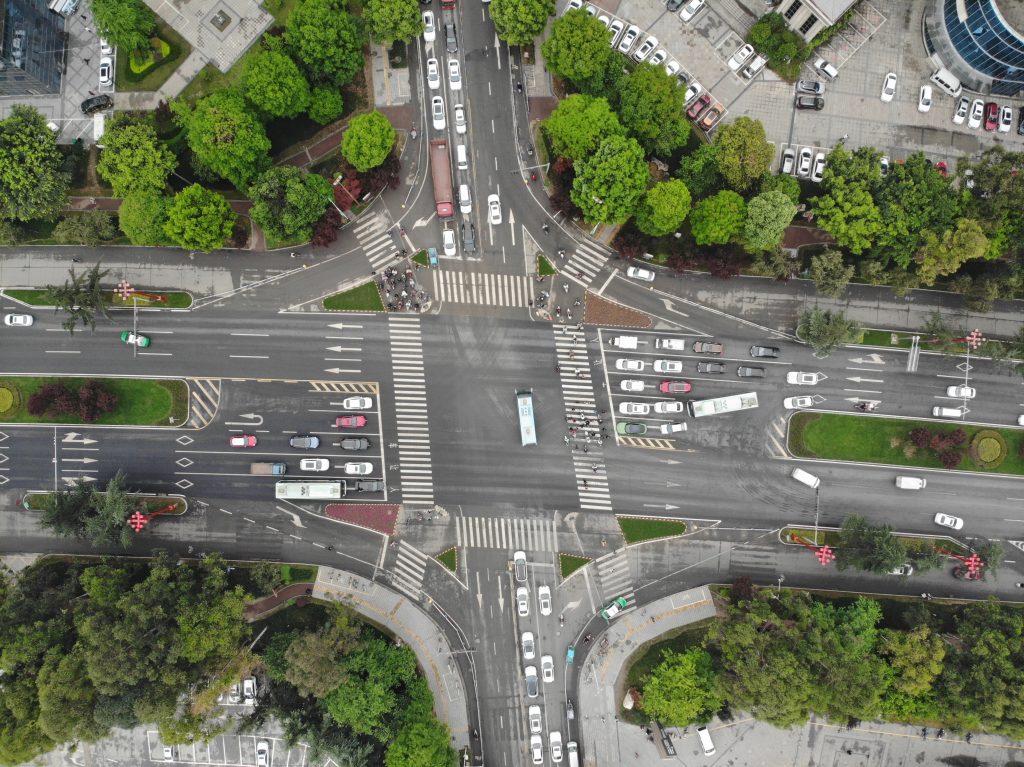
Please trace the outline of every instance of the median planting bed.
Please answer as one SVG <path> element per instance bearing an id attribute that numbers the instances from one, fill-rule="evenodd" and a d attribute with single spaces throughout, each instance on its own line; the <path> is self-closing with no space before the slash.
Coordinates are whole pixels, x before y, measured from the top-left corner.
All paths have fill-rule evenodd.
<path id="1" fill-rule="evenodd" d="M 373 280 L 356 288 L 331 295 L 323 300 L 323 308 L 328 311 L 365 311 L 376 312 L 384 310 L 384 305 L 377 285 Z"/>
<path id="2" fill-rule="evenodd" d="M 681 535 L 686 532 L 686 523 L 676 520 L 657 518 L 635 517 L 618 516 L 617 520 L 627 544 Z"/>
<path id="3" fill-rule="evenodd" d="M 141 308 L 182 309 L 192 307 L 193 297 L 189 293 L 182 291 L 148 291 L 149 295 L 162 298 L 163 301 L 139 295 L 134 296 L 126 300 L 115 294 L 112 289 L 107 292 L 107 306 L 111 309 L 131 309 L 136 305 Z M 31 306 L 42 307 L 52 307 L 53 305 L 48 296 L 48 291 L 44 289 L 8 289 L 3 291 L 4 295 Z"/>
<path id="4" fill-rule="evenodd" d="M 184 381 L 128 378 L 77 378 L 0 376 L 0 421 L 12 423 L 40 423 L 155 426 L 182 425 L 188 415 L 188 387 Z M 103 397 L 90 404 L 84 402 L 81 395 L 96 389 L 103 391 Z M 39 398 L 52 393 L 54 401 L 44 410 L 40 410 Z"/>

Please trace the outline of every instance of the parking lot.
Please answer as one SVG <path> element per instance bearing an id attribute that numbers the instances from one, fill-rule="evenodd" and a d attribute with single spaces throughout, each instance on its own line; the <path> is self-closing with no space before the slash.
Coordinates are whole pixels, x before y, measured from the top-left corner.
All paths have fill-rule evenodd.
<path id="1" fill-rule="evenodd" d="M 214 765 L 220 767 L 255 767 L 257 763 L 256 749 L 258 741 L 266 741 L 270 747 L 267 767 L 302 767 L 307 764 L 307 746 L 299 746 L 290 749 L 284 740 L 263 735 L 235 734 L 218 736 L 207 742 L 172 746 L 172 759 L 165 758 L 165 746 L 160 739 L 157 731 L 146 731 L 149 762 L 160 764 Z"/>

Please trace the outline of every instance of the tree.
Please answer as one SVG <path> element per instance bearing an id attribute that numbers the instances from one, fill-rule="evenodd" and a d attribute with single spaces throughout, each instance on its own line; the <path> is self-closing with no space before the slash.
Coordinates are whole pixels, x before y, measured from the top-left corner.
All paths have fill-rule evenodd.
<path id="1" fill-rule="evenodd" d="M 849 320 L 840 312 L 825 311 L 817 308 L 803 312 L 799 320 L 797 330 L 798 336 L 812 347 L 816 356 L 827 357 L 840 345 L 854 341 L 859 337 L 861 329 L 853 320 Z"/>
<path id="2" fill-rule="evenodd" d="M 330 87 L 317 87 L 312 90 L 308 113 L 309 118 L 322 125 L 326 125 L 339 117 L 344 111 L 344 97 L 340 92 Z"/>
<path id="3" fill-rule="evenodd" d="M 839 298 L 846 289 L 854 273 L 854 267 L 845 265 L 842 253 L 832 249 L 827 249 L 823 252 L 813 256 L 811 262 L 811 275 L 818 293 L 829 298 Z"/>
<path id="4" fill-rule="evenodd" d="M 750 188 L 756 181 L 769 172 L 775 151 L 774 145 L 767 141 L 763 125 L 760 120 L 742 116 L 732 122 L 720 127 L 715 138 L 716 156 L 719 171 L 726 182 L 733 190 L 743 192 Z"/>
<path id="5" fill-rule="evenodd" d="M 363 15 L 367 22 L 370 32 L 378 41 L 390 46 L 396 40 L 408 41 L 424 32 L 424 26 L 416 0 L 367 0 L 363 10 Z"/>
<path id="6" fill-rule="evenodd" d="M 625 136 L 627 132 L 605 98 L 588 96 L 580 94 L 573 94 L 562 100 L 543 124 L 543 129 L 550 143 L 553 155 L 577 162 L 591 157 L 602 141 L 609 136 Z"/>
<path id="7" fill-rule="evenodd" d="M 879 634 L 879 653 L 886 658 L 892 672 L 889 684 L 895 691 L 910 696 L 919 696 L 930 692 L 935 681 L 941 672 L 946 651 L 946 645 L 942 638 L 933 634 L 927 625 L 921 625 L 910 631 L 898 631 L 884 628 Z"/>
<path id="8" fill-rule="evenodd" d="M 345 658 L 344 667 L 346 675 L 339 686 L 325 698 L 326 708 L 337 723 L 359 734 L 371 735 L 384 742 L 394 736 L 392 728 L 398 715 L 399 692 L 416 677 L 416 656 L 407 646 L 397 647 L 381 638 L 375 636 L 365 641 L 362 646 Z"/>
<path id="9" fill-rule="evenodd" d="M 642 149 L 635 139 L 618 136 L 611 136 L 602 140 L 595 152 L 576 166 L 576 174 L 571 193 L 571 199 L 583 212 L 584 218 L 591 223 L 622 223 L 634 212 L 637 203 L 646 188 L 649 176 Z"/>
<path id="10" fill-rule="evenodd" d="M 309 84 L 296 63 L 284 52 L 272 50 L 261 50 L 251 59 L 243 79 L 243 86 L 246 99 L 260 112 L 274 118 L 288 118 L 293 117 L 307 110 L 311 97 Z"/>
<path id="11" fill-rule="evenodd" d="M 134 533 L 127 523 L 128 518 L 136 508 L 136 498 L 125 489 L 126 474 L 119 469 L 108 482 L 103 493 L 94 493 L 92 504 L 92 513 L 86 518 L 84 528 L 85 537 L 96 546 L 107 546 L 120 545 L 127 550 L 134 538 Z"/>
<path id="12" fill-rule="evenodd" d="M 74 269 L 69 269 L 69 278 L 63 286 L 48 285 L 46 289 L 46 299 L 56 310 L 65 312 L 69 315 L 61 325 L 72 334 L 78 324 L 95 329 L 95 316 L 97 312 L 109 319 L 106 294 L 101 285 L 101 281 L 110 271 L 101 269 L 99 263 L 86 271 L 78 274 Z"/>
<path id="13" fill-rule="evenodd" d="M 541 50 L 547 69 L 560 78 L 569 82 L 578 90 L 587 94 L 598 95 L 603 88 L 610 59 L 618 57 L 618 53 L 610 47 L 610 34 L 605 26 L 594 17 L 581 8 L 567 12 L 554 22 L 550 36 L 542 45 Z"/>
<path id="14" fill-rule="evenodd" d="M 335 626 L 324 626 L 319 631 L 303 634 L 292 642 L 285 653 L 285 660 L 287 665 L 286 678 L 301 695 L 322 699 L 326 697 L 346 679 L 346 673 L 341 661 L 342 656 L 353 651 L 357 645 L 358 637 L 338 630 Z"/>
<path id="15" fill-rule="evenodd" d="M 785 194 L 795 205 L 799 206 L 801 192 L 799 183 L 796 178 L 789 174 L 773 174 L 769 173 L 762 177 L 760 184 L 760 192 L 779 191 Z"/>
<path id="16" fill-rule="evenodd" d="M 816 224 L 835 238 L 837 244 L 848 249 L 855 254 L 861 254 L 870 247 L 883 226 L 882 214 L 876 206 L 867 185 L 857 182 L 847 182 L 843 177 L 835 177 L 823 183 L 824 194 L 810 200 L 814 212 Z"/>
<path id="17" fill-rule="evenodd" d="M 194 184 L 177 193 L 167 211 L 167 221 L 164 227 L 165 234 L 182 248 L 209 252 L 224 245 L 231 235 L 236 216 L 222 195 L 206 189 L 198 184 Z"/>
<path id="18" fill-rule="evenodd" d="M 385 767 L 439 767 L 455 763 L 456 755 L 450 744 L 450 734 L 447 726 L 431 718 L 409 723 L 402 728 L 388 747 L 385 759 Z"/>
<path id="19" fill-rule="evenodd" d="M 775 250 L 782 240 L 786 229 L 790 224 L 797 211 L 796 205 L 782 191 L 768 191 L 757 195 L 747 203 L 744 233 L 745 248 L 751 252 Z"/>
<path id="20" fill-rule="evenodd" d="M 918 276 L 924 286 L 933 285 L 937 277 L 955 273 L 963 263 L 969 260 L 983 257 L 988 248 L 989 243 L 979 223 L 975 219 L 962 218 L 957 221 L 955 230 L 946 230 L 940 237 L 927 230 L 923 236 L 923 243 L 916 256 L 918 267 Z"/>
<path id="21" fill-rule="evenodd" d="M 892 533 L 892 528 L 886 525 L 874 526 L 861 516 L 852 515 L 844 519 L 839 535 L 839 542 L 836 549 L 836 562 L 838 569 L 842 570 L 851 567 L 879 574 L 886 574 L 906 561 L 907 552 L 904 546 Z"/>
<path id="22" fill-rule="evenodd" d="M 274 562 L 267 560 L 259 560 L 250 570 L 250 576 L 257 590 L 257 595 L 268 594 L 275 591 L 278 588 L 283 585 L 281 566 Z"/>
<path id="23" fill-rule="evenodd" d="M 170 200 L 157 192 L 137 192 L 122 201 L 118 214 L 118 222 L 121 229 L 133 245 L 161 245 L 167 242 L 164 226 L 167 220 L 167 210 Z"/>
<path id="24" fill-rule="evenodd" d="M 158 139 L 155 130 L 150 124 L 132 122 L 124 118 L 114 120 L 103 135 L 104 146 L 96 171 L 111 184 L 114 196 L 126 199 L 138 193 L 163 192 L 168 176 L 177 167 L 177 161 L 172 151 Z"/>
<path id="25" fill-rule="evenodd" d="M 548 19 L 555 11 L 555 0 L 492 0 L 490 7 L 490 14 L 499 38 L 511 45 L 528 45 L 543 31 Z"/>
<path id="26" fill-rule="evenodd" d="M 307 172 L 289 164 L 270 168 L 254 180 L 248 191 L 253 203 L 250 213 L 252 219 L 270 236 L 279 240 L 308 239 L 316 222 L 321 216 L 332 197 L 331 183 L 320 175 Z"/>
<path id="27" fill-rule="evenodd" d="M 683 727 L 697 721 L 705 721 L 721 708 L 722 701 L 718 694 L 717 676 L 709 654 L 704 648 L 694 648 L 679 654 L 670 650 L 663 651 L 660 663 L 652 669 L 643 684 L 643 711 L 661 723 L 670 726 Z"/>
<path id="28" fill-rule="evenodd" d="M 653 236 L 662 236 L 675 231 L 680 227 L 690 210 L 690 194 L 684 183 L 674 179 L 655 184 L 645 193 L 636 211 L 635 222 L 640 231 Z"/>
<path id="29" fill-rule="evenodd" d="M 0 218 L 16 221 L 54 220 L 64 208 L 70 181 L 69 175 L 62 171 L 62 157 L 57 148 L 55 134 L 47 127 L 46 120 L 37 109 L 23 104 L 13 104 L 10 109 L 8 117 L 0 121 Z"/>
<path id="30" fill-rule="evenodd" d="M 147 49 L 149 45 L 149 37 L 155 27 L 155 16 L 152 10 L 140 0 L 90 0 L 90 5 L 97 31 L 103 38 L 122 51 L 126 55 L 137 49 Z"/>
<path id="31" fill-rule="evenodd" d="M 696 204 L 690 217 L 691 229 L 695 242 L 699 245 L 723 245 L 738 237 L 743 228 L 746 214 L 746 206 L 742 198 L 737 193 L 730 190 L 722 190 L 715 195 L 701 201 Z"/>
<path id="32" fill-rule="evenodd" d="M 89 211 L 78 213 L 66 213 L 53 229 L 52 235 L 55 240 L 62 244 L 82 244 L 92 246 L 112 240 L 117 236 L 117 228 L 114 223 L 112 214 L 100 211 Z"/>
<path id="33" fill-rule="evenodd" d="M 108 733 L 108 727 L 97 723 L 93 716 L 98 697 L 95 689 L 86 675 L 84 659 L 80 651 L 76 649 L 66 656 L 55 647 L 48 655 L 40 671 L 37 683 L 39 690 L 39 725 L 41 730 L 56 743 L 77 740 L 96 741 Z"/>
<path id="34" fill-rule="evenodd" d="M 676 174 L 678 178 L 684 182 L 689 190 L 693 199 L 703 199 L 721 188 L 724 184 L 724 180 L 718 170 L 717 157 L 717 150 L 714 144 L 707 144 L 701 143 L 693 153 L 682 158 Z"/>
<path id="35" fill-rule="evenodd" d="M 363 65 L 362 49 L 364 42 L 364 34 L 360 21 L 346 11 L 344 3 L 339 0 L 307 0 L 297 7 L 288 18 L 284 39 L 294 56 L 304 66 L 309 82 L 340 87 L 348 84 Z"/>
<path id="36" fill-rule="evenodd" d="M 383 164 L 395 145 L 396 133 L 388 118 L 376 110 L 353 118 L 342 136 L 341 149 L 344 158 L 359 171 L 364 172 Z"/>
<path id="37" fill-rule="evenodd" d="M 618 114 L 623 125 L 648 153 L 666 157 L 685 144 L 690 134 L 690 123 L 685 116 L 685 91 L 678 86 L 676 78 L 669 76 L 662 67 L 642 62 L 624 81 L 619 92 Z"/>
<path id="38" fill-rule="evenodd" d="M 43 510 L 40 523 L 58 535 L 64 537 L 74 537 L 84 535 L 85 520 L 91 511 L 92 503 L 92 489 L 89 483 L 80 480 L 70 485 L 59 489 L 51 493 L 49 503 Z"/>

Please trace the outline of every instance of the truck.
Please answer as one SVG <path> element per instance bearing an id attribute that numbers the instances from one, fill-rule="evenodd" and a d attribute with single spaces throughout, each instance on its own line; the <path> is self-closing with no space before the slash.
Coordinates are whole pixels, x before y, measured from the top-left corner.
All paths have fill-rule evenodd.
<path id="1" fill-rule="evenodd" d="M 441 10 L 455 10 L 456 0 L 441 0 Z"/>
<path id="2" fill-rule="evenodd" d="M 688 412 L 694 418 L 754 408 L 758 407 L 758 400 L 755 392 L 731 395 L 705 400 L 692 400 L 687 403 Z"/>
<path id="3" fill-rule="evenodd" d="M 434 196 L 438 218 L 451 218 L 454 214 L 452 176 L 450 157 L 447 140 L 434 140 L 429 142 L 429 153 Z"/>
<path id="4" fill-rule="evenodd" d="M 250 475 L 282 475 L 286 474 L 287 468 L 286 464 L 282 462 L 254 462 L 250 464 Z"/>
<path id="5" fill-rule="evenodd" d="M 338 500 L 345 496 L 346 490 L 346 483 L 342 480 L 316 480 L 312 481 L 278 481 L 275 486 L 275 498 L 301 501 L 320 500 Z"/>

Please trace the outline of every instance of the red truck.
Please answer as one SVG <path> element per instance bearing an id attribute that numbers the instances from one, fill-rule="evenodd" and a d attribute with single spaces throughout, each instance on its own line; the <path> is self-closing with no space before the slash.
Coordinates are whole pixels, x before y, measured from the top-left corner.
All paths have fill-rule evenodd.
<path id="1" fill-rule="evenodd" d="M 441 0 L 441 10 L 455 10 L 456 0 Z"/>
<path id="2" fill-rule="evenodd" d="M 432 140 L 430 144 L 430 162 L 436 208 L 438 218 L 449 218 L 454 215 L 453 200 L 452 173 L 447 140 Z"/>

